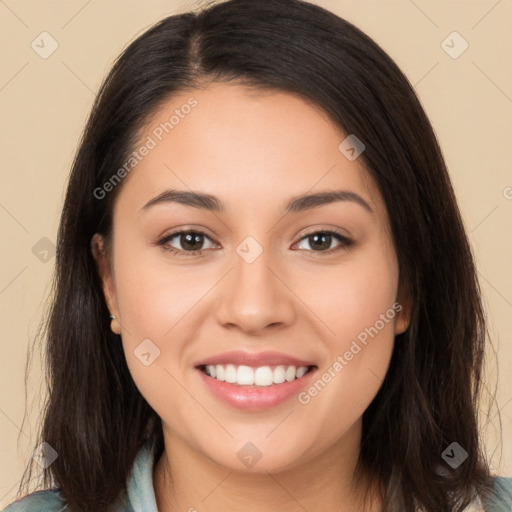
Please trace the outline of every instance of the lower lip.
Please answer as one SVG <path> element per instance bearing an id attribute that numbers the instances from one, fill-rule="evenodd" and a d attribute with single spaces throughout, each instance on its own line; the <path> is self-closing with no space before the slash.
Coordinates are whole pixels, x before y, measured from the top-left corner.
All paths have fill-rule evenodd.
<path id="1" fill-rule="evenodd" d="M 195 368 L 203 381 L 212 394 L 225 403 L 236 408 L 247 411 L 260 411 L 272 408 L 281 404 L 300 392 L 309 383 L 318 368 L 314 368 L 302 377 L 289 382 L 286 382 L 269 386 L 242 386 L 218 380 L 207 375 L 198 368 Z"/>

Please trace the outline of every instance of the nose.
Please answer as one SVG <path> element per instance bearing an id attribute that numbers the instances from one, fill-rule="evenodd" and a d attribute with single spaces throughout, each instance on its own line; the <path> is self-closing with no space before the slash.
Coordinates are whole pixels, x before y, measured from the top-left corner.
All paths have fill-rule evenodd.
<path id="1" fill-rule="evenodd" d="M 286 277 L 279 264 L 270 255 L 270 250 L 264 250 L 255 260 L 249 263 L 236 253 L 234 255 L 234 267 L 222 281 L 218 291 L 219 295 L 216 311 L 216 319 L 224 328 L 238 328 L 246 333 L 254 335 L 266 334 L 268 330 L 289 325 L 294 321 L 296 313 L 293 291 L 286 285 Z"/>

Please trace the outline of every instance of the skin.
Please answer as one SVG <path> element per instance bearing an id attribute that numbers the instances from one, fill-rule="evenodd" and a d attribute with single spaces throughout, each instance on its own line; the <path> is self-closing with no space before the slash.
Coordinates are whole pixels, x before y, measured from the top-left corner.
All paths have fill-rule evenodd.
<path id="1" fill-rule="evenodd" d="M 337 148 L 347 135 L 319 109 L 292 93 L 256 91 L 232 84 L 211 83 L 207 88 L 177 95 L 157 111 L 141 135 L 141 142 L 193 96 L 199 104 L 126 176 L 114 208 L 112 269 L 102 253 L 102 237 L 96 234 L 92 241 L 109 310 L 120 320 L 113 322 L 113 329 L 121 334 L 128 367 L 140 392 L 162 419 L 166 449 L 154 469 L 154 488 L 160 512 L 246 510 L 250 511 L 361 510 L 361 492 L 351 481 L 360 448 L 362 415 L 378 391 L 390 363 L 395 335 L 407 330 L 409 306 L 398 286 L 399 271 L 387 211 L 378 189 L 358 159 L 350 161 Z M 397 300 L 404 308 L 305 406 L 295 398 L 263 412 L 244 412 L 219 402 L 205 387 L 193 366 L 200 359 L 234 349 L 253 351 L 275 350 L 317 363 L 319 376 L 347 351 L 359 333 L 377 321 Z M 341 189 L 357 193 L 371 206 L 373 214 L 351 201 L 333 202 L 305 212 L 283 214 L 286 201 L 302 194 Z M 140 211 L 143 205 L 166 189 L 193 190 L 215 195 L 226 204 L 225 212 L 213 212 L 169 202 Z M 195 229 L 207 234 L 196 246 L 203 249 L 202 255 L 175 255 L 154 243 L 178 229 Z M 305 235 L 334 228 L 355 241 L 354 245 L 345 249 L 335 237 L 319 248 Z M 147 367 L 134 354 L 135 348 L 147 337 L 160 349 L 160 356 Z M 264 252 L 250 265 L 235 250 L 247 236 L 253 236 Z M 249 441 L 263 454 L 252 468 L 245 467 L 236 454 Z M 177 236 L 166 245 L 192 252 L 185 238 Z M 382 507 L 375 497 L 365 510 L 380 511 Z M 340 250 L 327 255 L 321 252 L 337 246 Z"/>

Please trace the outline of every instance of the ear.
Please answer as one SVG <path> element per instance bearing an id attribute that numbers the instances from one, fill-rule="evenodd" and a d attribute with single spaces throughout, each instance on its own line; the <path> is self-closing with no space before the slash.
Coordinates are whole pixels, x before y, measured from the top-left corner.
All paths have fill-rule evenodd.
<path id="1" fill-rule="evenodd" d="M 91 249 L 102 285 L 103 291 L 108 308 L 111 314 L 119 318 L 115 289 L 112 273 L 106 255 L 104 248 L 104 241 L 103 236 L 98 233 L 95 233 L 91 240 Z"/>
<path id="2" fill-rule="evenodd" d="M 395 335 L 401 334 L 407 330 L 410 324 L 410 319 L 412 308 L 412 302 L 410 290 L 406 283 L 401 282 L 398 290 L 396 305 L 394 308 L 397 313 L 395 324 Z"/>

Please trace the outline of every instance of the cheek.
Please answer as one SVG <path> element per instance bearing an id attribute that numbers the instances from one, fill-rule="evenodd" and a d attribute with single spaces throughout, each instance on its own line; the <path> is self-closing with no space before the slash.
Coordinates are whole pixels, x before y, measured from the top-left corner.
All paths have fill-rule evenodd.
<path id="1" fill-rule="evenodd" d="M 325 339 L 336 352 L 348 350 L 352 340 L 378 322 L 379 335 L 388 339 L 393 337 L 395 312 L 393 308 L 396 299 L 398 287 L 398 267 L 396 255 L 384 239 L 381 243 L 369 245 L 365 248 L 351 254 L 339 264 L 327 267 L 305 279 L 303 274 L 298 280 L 295 289 L 300 290 L 299 295 L 311 308 L 326 328 L 321 331 L 325 333 Z M 380 317 L 387 312 L 387 316 L 383 324 Z"/>
<path id="2" fill-rule="evenodd" d="M 138 240 L 131 241 L 127 236 L 121 241 L 121 235 L 114 260 L 118 305 L 122 322 L 122 342 L 128 367 L 139 390 L 153 408 L 159 410 L 173 397 L 173 404 L 179 407 L 190 403 L 190 396 L 184 389 L 183 375 L 187 370 L 184 364 L 190 360 L 188 352 L 191 340 L 197 332 L 198 316 L 205 297 L 218 278 L 207 271 L 200 272 L 191 265 L 178 266 L 164 250 L 158 247 L 142 247 Z"/>
<path id="3" fill-rule="evenodd" d="M 180 266 L 170 262 L 171 255 L 159 247 L 143 246 L 141 241 L 126 241 L 124 253 L 120 250 L 115 264 L 116 272 L 116 284 L 119 310 L 124 321 L 123 326 L 129 339 L 152 338 L 160 340 L 172 335 L 174 327 L 193 307 L 205 293 L 210 280 L 204 274 L 199 279 L 191 266 Z"/>
<path id="4" fill-rule="evenodd" d="M 115 262 L 118 305 L 122 321 L 122 342 L 128 368 L 138 389 L 152 408 L 159 412 L 165 411 L 172 396 L 173 409 L 186 408 L 190 403 L 190 396 L 185 390 L 180 363 L 187 338 L 182 331 L 192 332 L 191 327 L 193 307 L 207 291 L 205 279 L 191 279 L 191 275 L 165 264 L 165 255 L 161 255 L 158 262 L 150 259 L 160 248 L 142 249 L 135 246 L 131 252 L 125 244 L 126 252 L 119 251 L 119 256 Z"/>
<path id="5" fill-rule="evenodd" d="M 400 307 L 396 300 L 398 277 L 398 269 L 395 253 L 383 244 L 380 249 L 363 252 L 348 265 L 339 269 L 336 285 L 331 285 L 330 300 L 322 303 L 318 314 L 329 326 L 332 335 L 324 337 L 328 345 L 329 358 L 320 370 L 317 379 L 301 398 L 301 403 L 314 405 L 315 413 L 326 418 L 334 435 L 361 416 L 377 393 L 386 374 L 394 346 L 394 326 Z"/>

